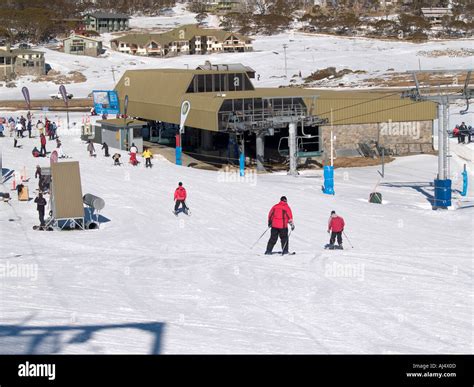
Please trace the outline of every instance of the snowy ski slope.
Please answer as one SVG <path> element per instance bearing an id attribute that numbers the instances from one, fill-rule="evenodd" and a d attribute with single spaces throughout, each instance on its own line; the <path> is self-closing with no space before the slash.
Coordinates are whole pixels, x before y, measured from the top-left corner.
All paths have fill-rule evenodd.
<path id="1" fill-rule="evenodd" d="M 386 166 L 386 176 L 378 188 L 384 199 L 384 205 L 368 204 L 368 196 L 379 178 L 376 167 L 336 170 L 334 198 L 321 194 L 322 172 L 305 173 L 295 179 L 284 174 L 251 176 L 244 182 L 236 182 L 237 176 L 176 166 L 156 156 L 153 170 L 127 165 L 116 167 L 99 152 L 97 159 L 89 159 L 85 145 L 75 136 L 62 135 L 65 153 L 80 161 L 83 191 L 103 197 L 106 203 L 102 216 L 109 220 L 97 231 L 34 232 L 31 227 L 38 223 L 34 202 L 17 202 L 15 192 L 10 205 L 0 202 L 0 353 L 420 353 L 472 353 L 473 203 L 466 203 L 462 210 L 432 211 L 425 195 L 433 193 L 430 184 L 437 170 L 437 157 L 424 155 L 400 158 Z M 253 250 L 248 249 L 265 229 L 267 212 L 285 194 L 294 213 L 296 228 L 290 239 L 290 250 L 298 252 L 294 257 L 263 256 L 268 233 Z M 13 149 L 11 138 L 0 138 L 4 168 L 19 170 L 26 165 L 31 193 L 37 184 L 32 176 L 37 161 L 30 152 L 39 139 L 22 139 L 23 149 Z M 346 219 L 346 231 L 354 249 L 346 242 L 344 251 L 325 251 L 327 218 L 333 208 Z M 172 215 L 173 191 L 180 180 L 188 190 L 191 217 Z M 455 158 L 452 163 L 453 173 L 462 171 Z M 11 180 L 1 190 L 11 190 Z M 47 167 L 49 159 L 38 161 Z"/>

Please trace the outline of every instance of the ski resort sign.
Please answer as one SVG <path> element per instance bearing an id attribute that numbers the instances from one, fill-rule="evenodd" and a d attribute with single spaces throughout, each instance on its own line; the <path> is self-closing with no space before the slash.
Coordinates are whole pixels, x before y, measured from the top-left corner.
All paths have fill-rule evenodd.
<path id="1" fill-rule="evenodd" d="M 94 109 L 97 114 L 110 114 L 112 115 L 120 113 L 119 105 L 119 101 L 117 92 L 113 90 L 94 90 L 93 95 Z"/>

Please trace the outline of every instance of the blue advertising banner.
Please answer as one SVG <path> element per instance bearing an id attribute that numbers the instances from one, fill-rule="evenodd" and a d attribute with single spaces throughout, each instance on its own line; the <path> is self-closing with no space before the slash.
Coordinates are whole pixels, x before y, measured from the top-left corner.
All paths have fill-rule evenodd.
<path id="1" fill-rule="evenodd" d="M 117 92 L 113 90 L 93 90 L 93 97 L 94 109 L 97 114 L 111 114 L 111 115 L 120 113 L 119 105 L 119 101 Z"/>

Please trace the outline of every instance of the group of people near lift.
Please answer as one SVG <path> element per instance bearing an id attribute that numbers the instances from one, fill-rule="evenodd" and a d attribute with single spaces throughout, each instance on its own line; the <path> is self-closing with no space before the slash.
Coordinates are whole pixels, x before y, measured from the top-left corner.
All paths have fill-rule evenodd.
<path id="1" fill-rule="evenodd" d="M 474 137 L 474 128 L 471 127 L 466 125 L 465 122 L 462 122 L 461 125 L 456 125 L 452 132 L 453 136 L 453 137 L 457 137 L 458 141 L 458 143 L 471 143 L 472 141 L 472 137 Z"/>

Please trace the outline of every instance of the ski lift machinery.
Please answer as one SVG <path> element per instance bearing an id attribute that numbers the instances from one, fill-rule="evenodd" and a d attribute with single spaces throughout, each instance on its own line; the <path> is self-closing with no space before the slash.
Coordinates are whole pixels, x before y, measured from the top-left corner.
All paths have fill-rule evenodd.
<path id="1" fill-rule="evenodd" d="M 297 146 L 297 157 L 300 158 L 316 157 L 321 155 L 322 152 L 320 150 L 316 151 L 310 151 L 306 149 L 311 146 L 319 145 L 319 133 L 317 134 L 306 133 L 303 122 L 301 122 L 301 131 L 302 135 L 296 136 Z M 289 136 L 285 136 L 280 138 L 278 146 L 278 153 L 283 157 L 289 157 Z M 287 145 L 288 146 L 284 147 L 285 140 Z"/>

